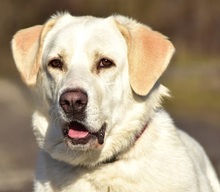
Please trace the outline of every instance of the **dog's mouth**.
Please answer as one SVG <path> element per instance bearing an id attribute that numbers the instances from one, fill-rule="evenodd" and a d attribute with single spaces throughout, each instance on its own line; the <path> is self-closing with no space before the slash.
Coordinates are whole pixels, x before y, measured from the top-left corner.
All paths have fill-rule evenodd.
<path id="1" fill-rule="evenodd" d="M 84 145 L 88 143 L 92 140 L 97 140 L 100 145 L 102 145 L 104 142 L 106 127 L 106 123 L 104 123 L 99 131 L 93 133 L 88 131 L 88 129 L 82 124 L 78 122 L 74 121 L 65 126 L 63 130 L 64 137 L 74 145 Z"/>

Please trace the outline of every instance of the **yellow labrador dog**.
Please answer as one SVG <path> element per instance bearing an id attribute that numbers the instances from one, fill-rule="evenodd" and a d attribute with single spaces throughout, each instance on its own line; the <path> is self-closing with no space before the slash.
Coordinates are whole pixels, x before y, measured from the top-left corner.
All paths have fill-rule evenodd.
<path id="1" fill-rule="evenodd" d="M 36 97 L 36 110 L 33 116 L 33 127 L 40 150 L 36 170 L 34 190 L 48 192 L 56 191 L 69 192 L 186 192 L 220 192 L 219 182 L 211 164 L 202 147 L 193 139 L 185 133 L 175 127 L 170 117 L 161 107 L 161 98 L 168 95 L 168 90 L 163 86 L 159 84 L 158 80 L 168 65 L 174 51 L 172 43 L 164 36 L 146 26 L 124 16 L 116 15 L 106 18 L 97 18 L 89 16 L 81 17 L 74 17 L 67 13 L 54 15 L 44 24 L 18 31 L 13 38 L 12 45 L 13 54 L 16 65 L 25 83 L 34 89 Z"/>

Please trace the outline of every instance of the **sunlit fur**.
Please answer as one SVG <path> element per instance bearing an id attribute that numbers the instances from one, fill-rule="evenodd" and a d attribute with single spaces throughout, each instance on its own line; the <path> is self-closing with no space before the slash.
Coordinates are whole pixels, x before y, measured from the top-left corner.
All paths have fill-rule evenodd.
<path id="1" fill-rule="evenodd" d="M 25 82 L 33 87 L 36 98 L 36 110 L 33 116 L 33 128 L 40 150 L 38 158 L 34 186 L 36 191 L 49 192 L 53 191 L 74 192 L 159 192 L 220 192 L 218 180 L 210 162 L 201 146 L 193 139 L 185 133 L 177 129 L 169 116 L 161 106 L 162 98 L 169 96 L 169 90 L 159 83 L 159 78 L 167 66 L 174 51 L 172 44 L 164 36 L 137 22 L 126 17 L 114 15 L 105 19 L 90 17 L 73 17 L 67 13 L 63 13 L 54 16 L 43 26 L 30 28 L 19 32 L 13 37 L 12 48 L 16 64 Z M 90 132 L 97 132 L 104 123 L 108 124 L 103 146 L 96 141 L 83 145 L 66 145 L 62 129 L 69 121 L 59 104 L 59 98 L 67 89 L 82 88 L 88 95 L 88 103 L 86 107 L 86 117 L 83 122 Z M 114 62 L 114 67 L 97 70 L 97 64 L 101 57 L 111 58 Z M 59 57 L 64 63 L 63 70 L 48 68 L 48 62 L 52 59 Z M 150 41 L 147 47 L 149 56 L 144 54 L 143 46 L 137 46 L 141 39 L 146 40 L 145 30 L 154 39 L 147 37 Z M 138 60 L 139 69 L 129 72 L 132 63 Z M 39 37 L 33 36 L 34 32 L 43 29 Z M 150 43 L 158 43 L 156 49 Z M 152 64 L 147 68 L 148 61 Z M 24 67 L 24 61 L 29 66 Z"/>

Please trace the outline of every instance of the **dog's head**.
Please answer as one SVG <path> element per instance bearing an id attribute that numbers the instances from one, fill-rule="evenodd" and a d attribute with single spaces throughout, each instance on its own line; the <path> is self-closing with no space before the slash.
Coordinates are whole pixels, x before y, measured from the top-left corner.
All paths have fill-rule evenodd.
<path id="1" fill-rule="evenodd" d="M 52 17 L 45 25 L 36 26 L 17 32 L 12 42 L 13 55 L 18 69 L 25 83 L 34 87 L 37 97 L 36 111 L 33 118 L 34 131 L 40 147 L 49 153 L 52 157 L 72 164 L 93 165 L 107 160 L 130 147 L 134 141 L 136 136 L 150 119 L 151 112 L 158 106 L 160 97 L 165 92 L 163 88 L 155 85 L 159 78 L 166 68 L 174 51 L 172 44 L 164 36 L 133 20 L 122 16 L 112 16 L 107 18 L 81 17 L 73 17 L 66 13 Z"/>

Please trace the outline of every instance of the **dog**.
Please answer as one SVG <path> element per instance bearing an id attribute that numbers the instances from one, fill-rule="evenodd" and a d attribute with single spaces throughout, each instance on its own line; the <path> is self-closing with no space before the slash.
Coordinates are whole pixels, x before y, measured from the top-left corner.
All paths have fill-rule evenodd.
<path id="1" fill-rule="evenodd" d="M 162 98 L 170 95 L 167 88 L 160 84 L 159 79 L 167 67 L 175 50 L 174 46 L 166 37 L 147 26 L 125 16 L 115 15 L 105 18 L 100 18 L 89 16 L 75 17 L 67 13 L 58 13 L 50 18 L 44 25 L 39 25 L 18 31 L 14 36 L 12 42 L 12 49 L 14 60 L 24 82 L 32 89 L 36 99 L 36 109 L 33 115 L 33 129 L 39 148 L 34 185 L 34 191 L 91 192 L 186 192 L 220 192 L 219 181 L 211 163 L 203 149 L 197 142 L 187 134 L 176 127 L 166 111 L 161 106 Z"/>

